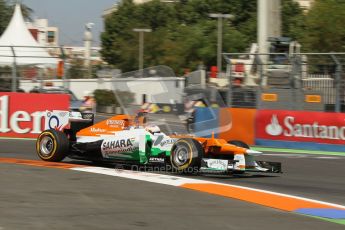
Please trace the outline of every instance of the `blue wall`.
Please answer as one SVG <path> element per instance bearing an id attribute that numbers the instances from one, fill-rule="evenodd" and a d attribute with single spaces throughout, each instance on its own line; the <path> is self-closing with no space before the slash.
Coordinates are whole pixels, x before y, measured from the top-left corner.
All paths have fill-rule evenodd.
<path id="1" fill-rule="evenodd" d="M 219 122 L 219 109 L 209 108 L 210 107 L 207 107 L 203 108 L 197 108 L 195 112 L 195 134 L 198 136 L 207 137 L 211 137 L 213 132 L 215 133 L 215 137 L 218 137 L 220 120 Z"/>
<path id="2" fill-rule="evenodd" d="M 267 140 L 263 139 L 255 139 L 256 146 L 257 145 L 271 147 L 283 148 L 300 149 L 312 150 L 325 151 L 331 151 L 344 152 L 345 150 L 345 146 L 343 145 L 328 144 L 324 144 L 312 142 L 304 142 L 284 141 Z"/>

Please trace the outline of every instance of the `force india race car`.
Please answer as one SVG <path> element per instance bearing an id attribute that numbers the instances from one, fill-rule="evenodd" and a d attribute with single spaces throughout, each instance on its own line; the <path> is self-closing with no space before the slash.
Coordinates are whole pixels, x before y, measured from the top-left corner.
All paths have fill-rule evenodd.
<path id="1" fill-rule="evenodd" d="M 254 157 L 263 154 L 260 152 L 252 150 L 245 143 L 238 141 L 233 141 L 229 143 L 222 139 L 216 139 L 213 134 L 211 138 L 205 138 L 188 135 L 167 135 L 161 132 L 158 126 L 145 125 L 144 117 L 125 115 L 118 115 L 96 124 L 93 124 L 94 120 L 93 114 L 63 111 L 47 111 L 45 118 L 45 130 L 39 136 L 36 143 L 36 150 L 39 157 L 45 161 L 52 161 L 56 162 L 61 161 L 66 157 L 79 160 L 86 160 L 96 162 L 110 162 L 128 164 L 151 165 L 169 165 L 172 169 L 182 172 L 212 172 L 243 173 L 249 171 L 260 172 L 281 173 L 281 164 L 277 162 L 271 162 L 255 161 Z"/>

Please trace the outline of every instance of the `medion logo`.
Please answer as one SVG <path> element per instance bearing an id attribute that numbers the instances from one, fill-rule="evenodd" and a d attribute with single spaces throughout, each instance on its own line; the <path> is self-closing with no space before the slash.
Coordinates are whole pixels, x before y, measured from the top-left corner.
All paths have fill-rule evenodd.
<path id="1" fill-rule="evenodd" d="M 93 133 L 103 133 L 107 131 L 106 129 L 92 127 L 90 131 Z"/>
<path id="2" fill-rule="evenodd" d="M 35 112 L 30 114 L 28 112 L 24 111 L 17 111 L 12 114 L 9 114 L 9 96 L 0 96 L 0 133 L 8 133 L 12 131 L 19 134 L 24 134 L 28 133 L 37 134 L 41 133 L 41 122 L 44 116 L 44 112 L 38 111 Z M 32 123 L 31 127 L 21 128 L 20 124 L 25 122 L 28 123 Z"/>
<path id="3" fill-rule="evenodd" d="M 332 126 L 322 125 L 317 122 L 313 122 L 312 124 L 300 124 L 295 122 L 295 117 L 291 116 L 286 116 L 283 121 L 284 126 L 280 125 L 278 121 L 278 118 L 276 114 L 274 114 L 271 119 L 271 123 L 267 125 L 265 129 L 266 133 L 272 136 L 278 136 L 283 135 L 287 137 L 296 137 L 311 138 L 315 138 L 335 140 L 345 140 L 345 126 Z"/>

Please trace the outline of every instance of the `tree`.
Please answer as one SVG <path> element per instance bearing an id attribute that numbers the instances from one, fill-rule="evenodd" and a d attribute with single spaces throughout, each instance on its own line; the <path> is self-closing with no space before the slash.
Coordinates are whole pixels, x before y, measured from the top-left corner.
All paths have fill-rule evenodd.
<path id="1" fill-rule="evenodd" d="M 313 6 L 310 10 L 306 17 L 306 29 L 303 38 L 303 46 L 306 50 L 314 52 L 328 52 L 332 51 L 341 52 L 345 51 L 345 32 L 343 23 L 345 20 L 345 2 L 341 0 L 316 0 Z"/>
<path id="2" fill-rule="evenodd" d="M 9 22 L 11 15 L 12 11 L 10 7 L 5 0 L 0 0 L 0 33 L 1 35 L 6 28 Z"/>
<path id="3" fill-rule="evenodd" d="M 0 0 L 0 34 L 2 34 L 6 28 L 7 27 L 12 15 L 13 15 L 15 5 L 10 5 L 4 0 Z M 27 6 L 23 4 L 22 3 L 21 7 L 23 15 L 26 20 L 31 20 L 31 15 L 33 12 L 33 10 Z"/>
<path id="4" fill-rule="evenodd" d="M 105 31 L 102 35 L 102 57 L 109 63 L 125 72 L 138 69 L 138 33 L 132 32 L 133 28 L 151 28 L 153 33 L 145 33 L 145 49 L 144 66 L 167 65 L 173 68 L 177 73 L 181 73 L 185 69 L 195 69 L 200 65 L 210 66 L 216 65 L 217 37 L 217 21 L 209 17 L 209 13 L 223 13 L 235 15 L 233 19 L 224 19 L 223 24 L 223 52 L 244 52 L 257 38 L 257 1 L 229 0 L 182 0 L 173 4 L 169 4 L 156 0 L 137 5 L 131 0 L 123 0 L 117 10 L 105 20 Z M 283 35 L 298 39 L 304 31 L 304 15 L 299 5 L 292 0 L 282 0 L 282 25 Z"/>
<path id="5" fill-rule="evenodd" d="M 255 0 L 250 3 L 245 3 L 240 0 L 235 0 L 231 2 L 222 0 L 206 0 L 180 1 L 179 3 L 167 4 L 157 0 L 152 1 L 144 4 L 136 5 L 130 0 L 125 0 L 113 14 L 105 20 L 105 31 L 102 35 L 102 56 L 107 62 L 124 71 L 129 71 L 137 69 L 138 63 L 138 34 L 132 31 L 133 28 L 150 28 L 154 31 L 145 34 L 145 53 L 144 60 L 145 66 L 160 65 L 170 65 L 175 71 L 180 73 L 184 68 L 194 69 L 200 65 L 216 65 L 217 22 L 208 17 L 209 13 L 235 13 L 239 15 L 234 21 L 228 20 L 224 20 L 224 50 L 233 52 L 244 51 L 247 47 L 249 42 L 254 41 L 256 36 L 253 17 L 256 13 Z"/>
<path id="6" fill-rule="evenodd" d="M 24 19 L 30 21 L 32 20 L 31 15 L 32 15 L 34 11 L 29 7 L 24 4 L 21 4 L 21 8 Z M 14 5 L 10 8 L 12 8 L 12 13 L 14 10 L 14 6 L 16 5 Z"/>
<path id="7" fill-rule="evenodd" d="M 302 37 L 302 35 L 305 31 L 305 16 L 302 9 L 297 2 L 296 2 L 292 0 L 282 0 L 282 9 L 281 13 L 282 17 L 282 36 L 289 37 L 295 40 L 299 41 Z"/>
<path id="8" fill-rule="evenodd" d="M 70 64 L 70 66 L 67 70 L 67 74 L 66 72 L 67 78 L 72 79 L 76 79 L 85 78 L 86 75 L 87 77 L 88 72 L 87 68 L 85 68 L 84 64 L 84 60 L 82 59 L 73 59 Z"/>

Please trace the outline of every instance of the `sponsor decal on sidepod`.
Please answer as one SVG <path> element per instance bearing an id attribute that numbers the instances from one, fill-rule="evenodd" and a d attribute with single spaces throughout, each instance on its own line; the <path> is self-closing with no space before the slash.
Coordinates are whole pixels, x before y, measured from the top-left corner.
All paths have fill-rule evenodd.
<path id="1" fill-rule="evenodd" d="M 109 140 L 104 140 L 101 147 L 101 150 L 105 157 L 109 157 L 109 156 L 118 154 L 123 153 L 128 153 L 133 152 L 138 150 L 138 144 L 136 143 L 134 138 L 130 138 L 125 139 Z"/>
<path id="2" fill-rule="evenodd" d="M 102 147 L 103 150 L 106 150 L 120 148 L 125 148 L 130 146 L 134 146 L 133 145 L 130 139 L 124 140 L 126 139 L 124 139 L 120 140 L 108 141 L 103 142 Z"/>
<path id="3" fill-rule="evenodd" d="M 104 133 L 108 130 L 105 129 L 92 127 L 90 130 L 92 133 Z"/>

